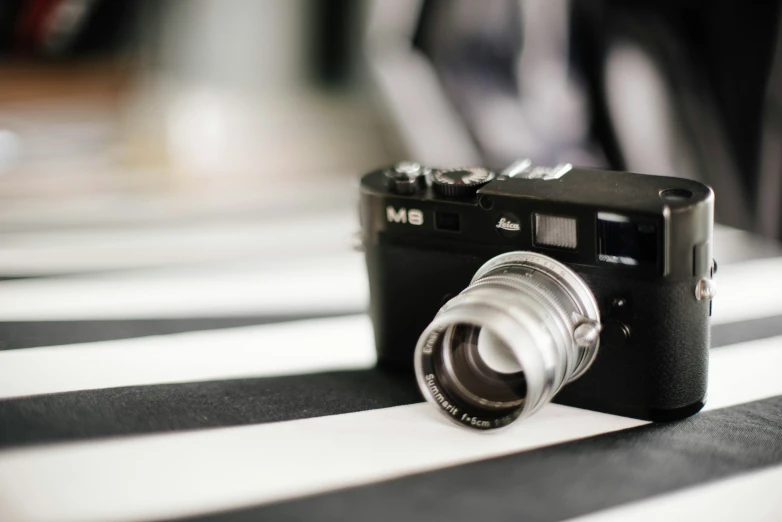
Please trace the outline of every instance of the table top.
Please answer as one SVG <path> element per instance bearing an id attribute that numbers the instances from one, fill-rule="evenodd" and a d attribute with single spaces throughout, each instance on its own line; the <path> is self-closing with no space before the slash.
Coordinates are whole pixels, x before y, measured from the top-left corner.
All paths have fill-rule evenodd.
<path id="1" fill-rule="evenodd" d="M 167 227 L 128 226 L 118 229 L 29 230 L 4 233 L 0 245 L 0 521 L 297 520 L 651 520 L 687 518 L 697 520 L 782 520 L 782 248 L 738 231 L 718 228 L 714 254 L 720 262 L 713 320 L 708 403 L 703 412 L 682 422 L 653 424 L 554 404 L 499 433 L 483 434 L 455 428 L 422 401 L 410 377 L 377 371 L 370 323 L 365 314 L 368 293 L 362 255 L 347 248 L 355 225 L 352 214 L 330 214 L 272 226 L 256 222 Z M 295 238 L 315 221 L 321 233 L 306 245 Z"/>

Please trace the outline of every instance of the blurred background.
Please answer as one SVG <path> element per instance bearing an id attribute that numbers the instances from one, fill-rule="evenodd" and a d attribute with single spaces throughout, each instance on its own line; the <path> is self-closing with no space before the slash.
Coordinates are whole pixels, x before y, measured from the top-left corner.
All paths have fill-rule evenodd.
<path id="1" fill-rule="evenodd" d="M 8 278 L 220 261 L 264 261 L 347 249 L 350 231 L 357 229 L 356 180 L 365 171 L 407 158 L 442 167 L 481 164 L 499 169 L 521 156 L 546 165 L 560 162 L 698 179 L 715 187 L 718 222 L 735 228 L 720 230 L 738 237 L 736 228 L 770 238 L 782 238 L 782 39 L 779 32 L 780 2 L 562 0 L 5 0 L 0 3 L 0 235 L 3 245 L 0 276 Z M 743 242 L 755 244 L 755 236 L 741 235 Z M 740 255 L 741 247 L 721 255 Z"/>

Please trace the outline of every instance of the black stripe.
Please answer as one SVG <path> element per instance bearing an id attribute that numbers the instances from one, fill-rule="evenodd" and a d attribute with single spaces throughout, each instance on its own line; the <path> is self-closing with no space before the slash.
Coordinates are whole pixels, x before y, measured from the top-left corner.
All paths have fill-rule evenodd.
<path id="1" fill-rule="evenodd" d="M 189 318 L 52 321 L 0 321 L 0 350 L 6 350 L 122 339 L 221 329 L 278 323 L 319 318 L 338 317 L 364 314 L 362 310 L 347 310 L 311 314 Z M 712 326 L 712 348 L 746 341 L 782 335 L 782 315 Z"/>
<path id="2" fill-rule="evenodd" d="M 703 413 L 679 422 L 652 424 L 498 458 L 306 498 L 225 513 L 187 518 L 191 522 L 240 522 L 262 520 L 358 521 L 363 520 L 405 522 L 443 520 L 451 522 L 500 521 L 559 521 L 765 467 L 782 463 L 782 396 L 733 407 Z"/>
<path id="3" fill-rule="evenodd" d="M 265 378 L 137 386 L 81 391 L 0 400 L 0 448 L 27 445 L 114 436 L 129 435 L 288 420 L 409 404 L 421 400 L 411 379 L 372 370 L 355 372 L 336 372 Z M 760 334 L 776 335 L 779 324 L 771 318 L 726 326 L 714 331 L 713 341 L 717 346 L 727 344 L 723 336 L 747 335 L 755 330 Z M 337 402 L 328 402 L 333 395 Z"/>
<path id="4" fill-rule="evenodd" d="M 711 346 L 714 348 L 735 344 L 748 341 L 758 340 L 782 335 L 782 316 L 773 316 L 763 318 L 747 320 L 732 323 L 728 323 L 713 325 L 711 335 L 712 341 Z"/>
<path id="5" fill-rule="evenodd" d="M 412 376 L 394 374 L 372 369 L 277 377 L 103 389 L 28 397 L 0 401 L 0 448 L 114 436 L 163 432 L 274 422 L 339 414 L 415 403 L 421 400 Z"/>
<path id="6" fill-rule="evenodd" d="M 189 318 L 96 320 L 56 321 L 27 321 L 0 322 L 0 350 L 6 350 L 122 339 L 137 338 L 156 335 L 164 335 L 196 331 L 212 330 L 322 318 L 337 317 L 362 314 L 364 310 L 351 310 L 304 314 Z"/>

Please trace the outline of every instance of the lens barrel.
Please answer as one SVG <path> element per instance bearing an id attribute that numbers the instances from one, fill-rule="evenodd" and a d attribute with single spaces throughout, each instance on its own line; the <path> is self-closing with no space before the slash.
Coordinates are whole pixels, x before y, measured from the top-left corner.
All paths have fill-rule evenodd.
<path id="1" fill-rule="evenodd" d="M 518 251 L 500 255 L 490 260 L 479 269 L 466 289 L 445 304 L 419 338 L 415 353 L 416 377 L 424 397 L 450 419 L 460 425 L 483 430 L 501 428 L 520 418 L 530 415 L 549 402 L 564 385 L 580 377 L 594 361 L 598 350 L 600 323 L 598 305 L 587 284 L 567 266 L 542 254 Z"/>

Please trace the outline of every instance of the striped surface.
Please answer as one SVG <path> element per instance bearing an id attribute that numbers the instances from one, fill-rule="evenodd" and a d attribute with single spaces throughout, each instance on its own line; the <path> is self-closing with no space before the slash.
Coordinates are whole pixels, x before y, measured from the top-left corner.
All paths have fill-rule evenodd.
<path id="1" fill-rule="evenodd" d="M 715 249 L 720 265 L 715 315 L 707 410 L 680 423 L 657 424 L 554 405 L 498 434 L 480 434 L 454 428 L 422 402 L 410 377 L 376 371 L 370 323 L 363 313 L 368 296 L 361 256 L 345 249 L 352 222 L 343 216 L 326 217 L 317 246 L 300 247 L 292 240 L 272 259 L 247 241 L 271 246 L 298 234 L 300 223 L 288 229 L 241 228 L 252 232 L 221 240 L 223 252 L 184 266 L 175 241 L 197 251 L 198 233 L 168 240 L 136 230 L 112 248 L 136 250 L 138 262 L 110 252 L 98 255 L 107 234 L 71 231 L 84 252 L 42 233 L 14 233 L 0 290 L 0 521 L 292 520 L 650 520 L 688 518 L 696 520 L 782 520 L 782 388 L 782 254 L 778 247 L 732 230 L 719 229 Z M 39 253 L 28 271 L 24 267 L 25 252 Z M 210 227 L 201 239 L 208 241 L 217 233 Z"/>

